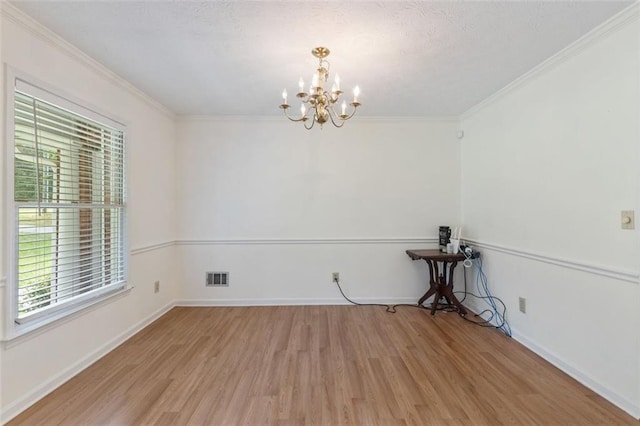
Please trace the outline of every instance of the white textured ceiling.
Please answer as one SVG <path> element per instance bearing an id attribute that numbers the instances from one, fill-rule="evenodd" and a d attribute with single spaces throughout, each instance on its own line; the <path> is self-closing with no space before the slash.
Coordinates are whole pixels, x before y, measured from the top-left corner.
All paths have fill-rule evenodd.
<path id="1" fill-rule="evenodd" d="M 577 39 L 634 1 L 469 1 L 417 2 L 395 1 L 379 2 L 191 1 L 12 1 L 16 6 L 178 114 L 191 115 L 277 115 L 283 87 L 294 94 L 300 75 L 309 81 L 317 63 L 310 53 L 311 48 L 320 45 L 330 47 L 331 72 L 340 74 L 343 90 L 359 84 L 362 90 L 360 114 L 368 116 L 428 116 L 459 115 Z"/>

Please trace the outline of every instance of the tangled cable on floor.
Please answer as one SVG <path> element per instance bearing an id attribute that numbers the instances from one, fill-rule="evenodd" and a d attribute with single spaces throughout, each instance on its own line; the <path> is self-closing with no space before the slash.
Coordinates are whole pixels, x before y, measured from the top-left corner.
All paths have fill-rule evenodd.
<path id="1" fill-rule="evenodd" d="M 468 254 L 461 251 L 467 258 L 465 262 L 470 261 L 475 264 L 477 270 L 476 279 L 476 287 L 478 294 L 467 291 L 467 280 L 466 269 L 472 266 L 465 264 L 463 269 L 464 277 L 464 292 L 454 292 L 454 294 L 463 294 L 461 303 L 465 300 L 468 295 L 485 302 L 489 307 L 476 314 L 475 317 L 483 318 L 482 321 L 475 321 L 466 317 L 464 319 L 476 325 L 484 327 L 496 328 L 508 336 L 512 336 L 511 330 L 506 318 L 506 306 L 501 299 L 492 295 L 489 288 L 487 277 L 483 270 L 481 258 L 472 259 Z M 501 309 L 497 308 L 499 303 Z M 488 317 L 483 316 L 488 313 Z"/>
<path id="2" fill-rule="evenodd" d="M 483 318 L 480 321 L 473 320 L 461 314 L 462 319 L 482 327 L 496 328 L 511 338 L 511 330 L 506 318 L 506 306 L 501 299 L 492 295 L 489 289 L 488 280 L 482 266 L 482 261 L 479 256 L 474 259 L 468 254 L 461 250 L 461 253 L 465 255 L 466 259 L 463 263 L 464 269 L 464 291 L 453 292 L 455 294 L 463 294 L 461 303 L 469 296 L 484 301 L 489 307 L 473 316 Z M 377 306 L 385 308 L 385 312 L 392 313 L 397 313 L 397 307 L 403 306 L 424 309 L 428 307 L 416 304 L 408 304 L 404 303 L 396 304 L 370 303 L 359 303 L 349 298 L 344 292 L 337 278 L 335 282 L 341 294 L 345 300 L 354 305 L 361 306 Z M 476 287 L 478 294 L 467 291 L 467 280 L 466 269 L 471 268 L 475 262 L 477 271 L 476 280 Z M 435 300 L 431 303 L 438 303 L 438 311 L 457 312 L 457 307 L 447 304 L 440 305 L 439 302 Z M 501 305 L 501 310 L 497 307 Z M 487 318 L 483 316 L 489 314 Z"/>

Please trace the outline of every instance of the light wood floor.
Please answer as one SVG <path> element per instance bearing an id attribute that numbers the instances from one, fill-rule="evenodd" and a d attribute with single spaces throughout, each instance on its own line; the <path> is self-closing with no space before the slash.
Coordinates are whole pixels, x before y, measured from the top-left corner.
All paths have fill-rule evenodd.
<path id="1" fill-rule="evenodd" d="M 458 424 L 462 425 L 533 424 L 549 425 L 640 424 L 635 420 L 501 333 L 469 324 L 453 313 L 439 312 L 432 318 L 425 309 L 399 308 L 397 314 L 385 313 L 383 308 L 347 306 L 294 306 L 286 307 L 212 308 L 175 308 L 18 417 L 11 424 L 148 424 L 169 425 L 192 424 L 232 425 L 239 424 L 360 424 Z"/>

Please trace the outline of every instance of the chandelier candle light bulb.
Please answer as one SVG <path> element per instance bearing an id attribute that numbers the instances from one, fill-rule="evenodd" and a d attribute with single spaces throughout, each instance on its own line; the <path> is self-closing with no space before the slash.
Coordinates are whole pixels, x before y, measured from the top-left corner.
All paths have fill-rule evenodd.
<path id="1" fill-rule="evenodd" d="M 295 96 L 301 100 L 300 117 L 291 117 L 288 110 L 290 106 L 287 102 L 287 93 L 286 89 L 282 92 L 283 102 L 280 106 L 289 121 L 302 122 L 306 129 L 311 129 L 317 121 L 321 126 L 329 120 L 336 127 L 342 127 L 345 121 L 353 117 L 357 109 L 361 105 L 358 99 L 360 92 L 359 86 L 355 86 L 353 102 L 349 104 L 352 108 L 350 113 L 347 113 L 347 102 L 343 100 L 341 106 L 341 115 L 334 110 L 334 106 L 340 99 L 340 95 L 344 92 L 340 91 L 340 78 L 336 74 L 330 92 L 326 91 L 323 84 L 329 82 L 329 71 L 330 65 L 326 58 L 330 52 L 326 47 L 316 47 L 310 52 L 319 60 L 318 67 L 313 75 L 308 93 L 304 93 L 304 81 L 301 76 L 298 83 L 300 91 Z"/>

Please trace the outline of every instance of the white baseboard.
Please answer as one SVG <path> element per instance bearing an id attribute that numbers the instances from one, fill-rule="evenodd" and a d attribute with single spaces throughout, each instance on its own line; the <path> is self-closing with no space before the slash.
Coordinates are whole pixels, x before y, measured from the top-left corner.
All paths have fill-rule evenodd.
<path id="1" fill-rule="evenodd" d="M 59 387 L 72 378 L 110 352 L 125 341 L 160 317 L 166 313 L 176 305 L 173 301 L 134 325 L 99 348 L 89 354 L 73 365 L 46 381 L 23 397 L 8 405 L 4 411 L 0 414 L 0 424 L 5 424 L 22 412 L 54 390 Z"/>
<path id="2" fill-rule="evenodd" d="M 512 338 L 556 367 L 582 384 L 595 392 L 632 416 L 636 419 L 640 419 L 640 406 L 604 386 L 581 371 L 573 367 L 566 362 L 533 341 L 516 330 L 512 330 Z"/>
<path id="3" fill-rule="evenodd" d="M 311 305 L 349 305 L 350 303 L 342 298 L 326 298 L 322 299 L 314 298 L 292 298 L 270 299 L 259 299 L 243 298 L 241 299 L 180 299 L 175 302 L 175 306 L 197 306 L 201 307 L 212 306 L 226 306 L 230 307 L 234 306 L 238 307 L 247 306 L 292 306 L 296 305 L 300 306 Z M 387 305 L 400 304 L 417 304 L 417 298 L 413 297 L 395 297 L 391 298 L 352 298 L 355 302 L 363 304 L 383 304 Z"/>
<path id="4" fill-rule="evenodd" d="M 545 348 L 536 343 L 516 330 L 511 329 L 512 338 L 523 345 L 527 348 L 582 384 L 595 392 L 632 416 L 636 419 L 640 419 L 640 406 L 612 391 L 596 381 L 583 372 L 575 368 Z M 476 303 L 470 303 L 467 300 L 464 305 L 473 312 L 479 312 L 483 309 Z M 480 315 L 485 320 L 489 320 L 489 314 Z M 491 322 L 494 326 L 497 325 L 494 318 Z"/>

